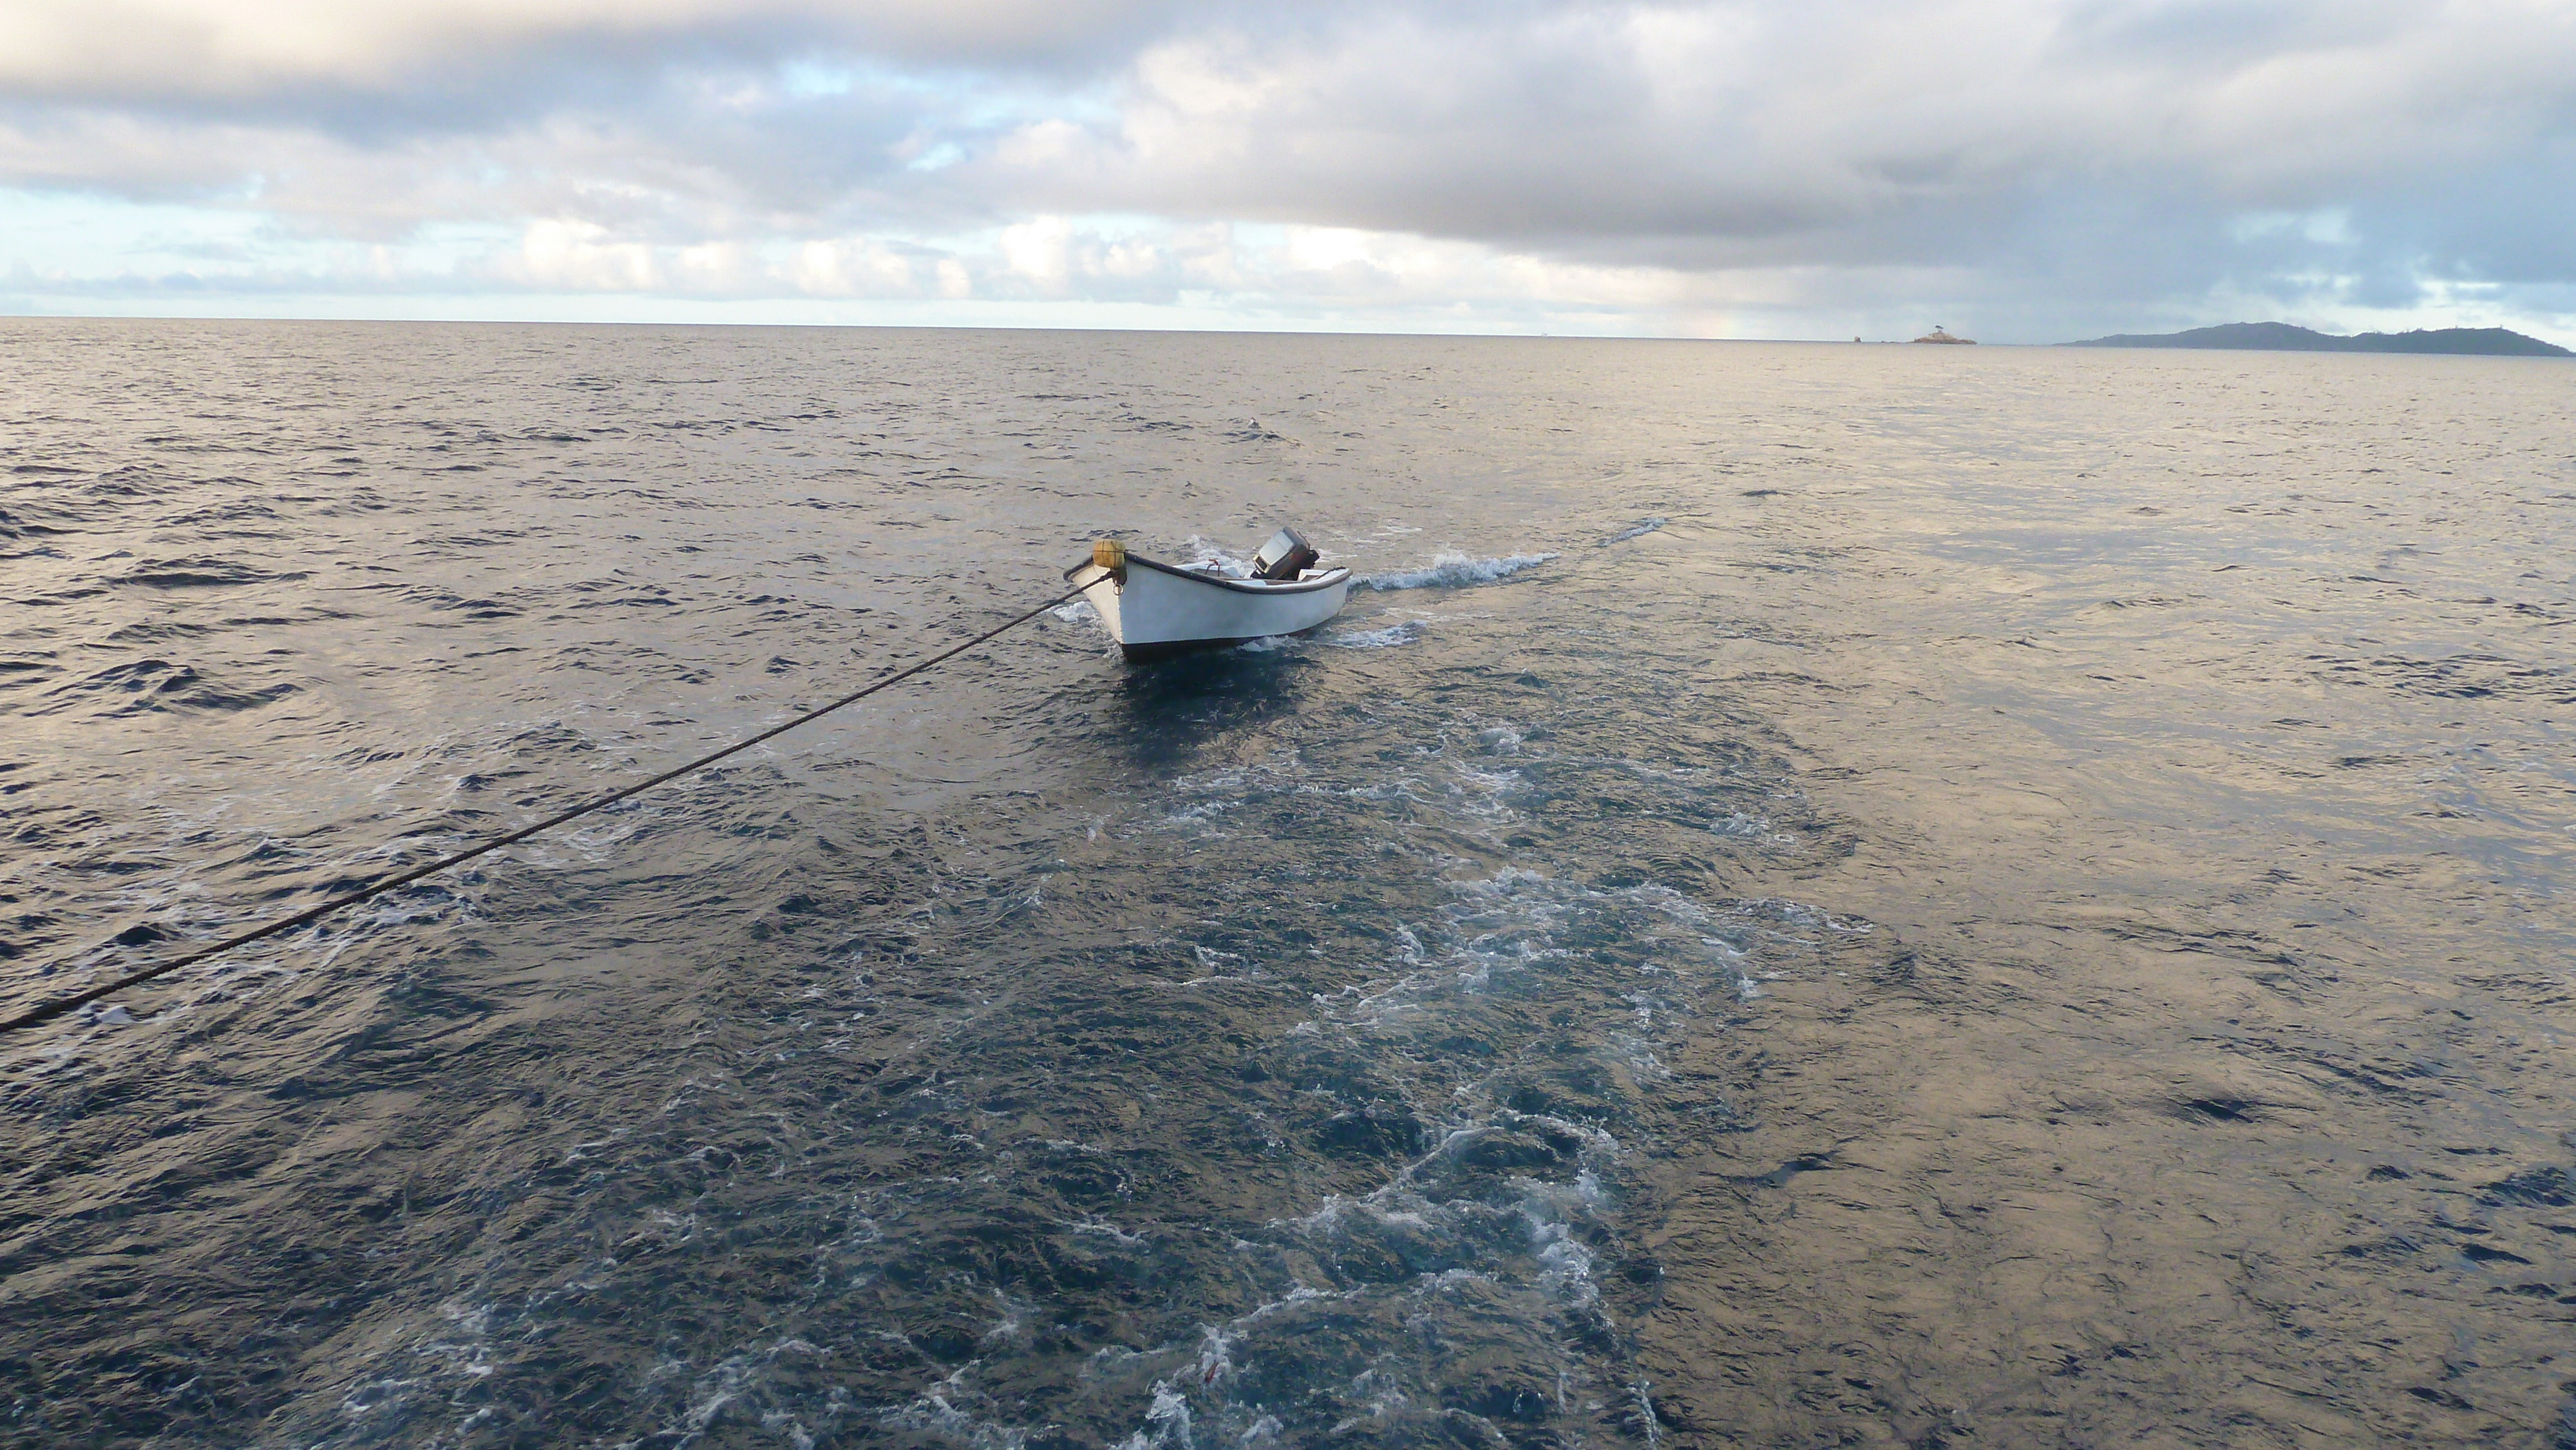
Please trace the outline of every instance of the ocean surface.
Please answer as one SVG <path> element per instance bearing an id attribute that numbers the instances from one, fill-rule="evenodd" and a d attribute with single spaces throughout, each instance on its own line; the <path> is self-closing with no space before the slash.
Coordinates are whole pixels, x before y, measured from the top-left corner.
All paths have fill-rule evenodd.
<path id="1" fill-rule="evenodd" d="M 2576 1445 L 2576 364 L 2532 359 L 1404 338 L 6 320 L 0 347 L 0 1013 L 13 1013 L 530 820 L 766 726 L 1047 598 L 1098 534 L 1165 558 L 1244 552 L 1288 522 L 1371 583 L 1320 633 L 1133 668 L 1076 605 L 754 753 L 357 910 L 0 1041 L 0 1444 L 35 1446 L 1075 1446 Z"/>

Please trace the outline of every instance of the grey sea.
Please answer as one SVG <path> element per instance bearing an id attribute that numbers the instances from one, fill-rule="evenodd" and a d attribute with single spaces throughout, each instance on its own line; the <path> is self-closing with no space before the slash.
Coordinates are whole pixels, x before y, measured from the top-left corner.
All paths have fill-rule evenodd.
<path id="1" fill-rule="evenodd" d="M 2576 1445 L 2576 364 L 2520 359 L 1414 338 L 9 320 L 0 345 L 0 1012 L 15 1014 L 509 829 L 767 726 L 1047 599 L 1099 534 L 1185 560 L 1296 525 L 1370 584 L 1320 633 L 1131 667 L 1075 605 L 824 721 L 572 826 L 0 1042 L 0 1444 L 32 1446 L 2110 1446 Z"/>

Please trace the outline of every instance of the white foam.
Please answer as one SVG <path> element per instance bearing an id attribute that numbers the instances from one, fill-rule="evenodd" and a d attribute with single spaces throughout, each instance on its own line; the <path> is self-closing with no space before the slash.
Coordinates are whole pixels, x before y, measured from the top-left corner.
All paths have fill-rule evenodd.
<path id="1" fill-rule="evenodd" d="M 1094 1218 L 1083 1220 L 1059 1220 L 1060 1225 L 1073 1232 L 1101 1236 L 1128 1247 L 1142 1247 L 1148 1241 L 1141 1235 L 1130 1232 L 1113 1223 Z M 1102 1150 L 1085 1147 L 1083 1151 L 1096 1154 Z"/>
<path id="2" fill-rule="evenodd" d="M 1480 559 L 1452 550 L 1436 554 L 1429 568 L 1371 576 L 1364 581 L 1369 588 L 1380 590 L 1458 587 L 1492 582 L 1552 561 L 1560 557 L 1554 552 Z"/>
<path id="3" fill-rule="evenodd" d="M 1153 1401 L 1145 1416 L 1146 1425 L 1120 1444 L 1120 1450 L 1193 1450 L 1191 1413 L 1186 1399 L 1167 1381 L 1157 1381 L 1153 1387 Z"/>
<path id="4" fill-rule="evenodd" d="M 1627 528 L 1601 541 L 1601 546 L 1605 547 L 1630 540 L 1661 529 L 1669 522 L 1664 516 L 1650 516 L 1639 520 Z"/>
<path id="5" fill-rule="evenodd" d="M 981 1397 L 964 1383 L 969 1367 L 959 1369 L 905 1405 L 876 1412 L 880 1426 L 934 1434 L 973 1450 L 1023 1450 L 1030 1432 L 1026 1428 L 983 1421 L 951 1401 Z"/>
<path id="6" fill-rule="evenodd" d="M 989 1291 L 1000 1307 L 1000 1317 L 981 1337 L 980 1343 L 1007 1342 L 1021 1336 L 1027 1316 L 1036 1312 L 1036 1306 L 1030 1301 L 1014 1298 L 996 1286 Z"/>
<path id="7" fill-rule="evenodd" d="M 1656 1450 L 1662 1436 L 1662 1424 L 1654 1408 L 1650 1394 L 1651 1382 L 1641 1379 L 1631 1387 L 1646 1436 L 1648 1450 Z"/>
<path id="8" fill-rule="evenodd" d="M 1197 1382 L 1203 1387 L 1215 1384 L 1219 1379 L 1232 1375 L 1236 1370 L 1230 1352 L 1239 1335 L 1220 1327 L 1202 1326 L 1203 1339 L 1200 1357 L 1194 1369 Z"/>
<path id="9" fill-rule="evenodd" d="M 1372 649 L 1394 647 L 1411 643 L 1421 638 L 1427 626 L 1420 620 L 1408 620 L 1394 625 L 1372 630 L 1340 632 L 1325 636 L 1323 642 L 1334 647 L 1353 649 Z"/>

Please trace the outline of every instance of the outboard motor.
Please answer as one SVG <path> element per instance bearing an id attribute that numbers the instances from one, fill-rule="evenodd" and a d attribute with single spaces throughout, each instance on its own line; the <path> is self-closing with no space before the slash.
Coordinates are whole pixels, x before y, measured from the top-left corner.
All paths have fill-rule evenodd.
<path id="1" fill-rule="evenodd" d="M 1282 528 L 1255 554 L 1254 563 L 1256 578 L 1275 582 L 1292 581 L 1319 561 L 1319 553 L 1294 528 Z"/>

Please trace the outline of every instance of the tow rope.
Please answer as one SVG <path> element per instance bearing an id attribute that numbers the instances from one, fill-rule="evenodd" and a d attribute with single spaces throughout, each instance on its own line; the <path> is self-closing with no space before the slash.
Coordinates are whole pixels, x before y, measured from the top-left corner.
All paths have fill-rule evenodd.
<path id="1" fill-rule="evenodd" d="M 0 1023 L 0 1034 L 33 1027 L 112 995 L 204 961 L 228 951 L 303 926 L 329 914 L 498 850 L 686 775 L 822 717 L 926 671 L 1077 597 L 1082 591 L 1076 587 L 966 641 L 761 732 L 645 780 L 562 811 L 546 819 L 264 925 L 171 962 L 134 972 L 103 985 L 31 1010 Z"/>

